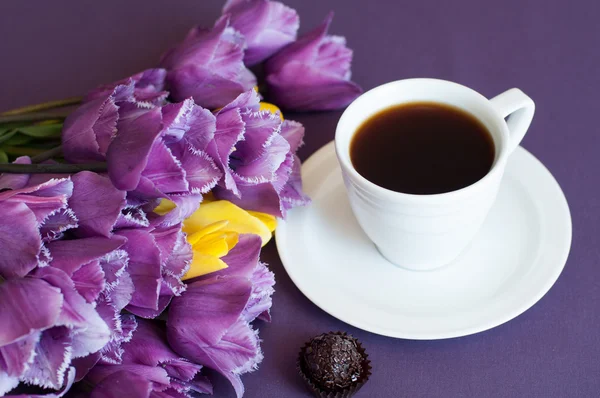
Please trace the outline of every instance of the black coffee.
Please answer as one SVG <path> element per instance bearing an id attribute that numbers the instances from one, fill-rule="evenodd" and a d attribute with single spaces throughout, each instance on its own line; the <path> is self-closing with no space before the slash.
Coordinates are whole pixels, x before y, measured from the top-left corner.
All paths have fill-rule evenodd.
<path id="1" fill-rule="evenodd" d="M 431 102 L 416 102 L 391 107 L 374 115 L 359 127 L 350 145 L 350 155 L 353 166 L 363 177 L 380 186 L 394 191 L 411 194 L 438 194 L 457 190 L 473 184 L 488 173 L 494 161 L 495 151 L 493 140 L 490 134 L 483 124 L 471 115 L 462 110 L 448 105 Z"/>

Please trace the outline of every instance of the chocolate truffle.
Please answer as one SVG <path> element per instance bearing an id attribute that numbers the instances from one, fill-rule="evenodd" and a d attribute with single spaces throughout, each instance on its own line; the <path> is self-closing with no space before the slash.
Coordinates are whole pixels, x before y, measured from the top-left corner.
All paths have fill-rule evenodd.
<path id="1" fill-rule="evenodd" d="M 362 386 L 370 374 L 370 368 L 366 353 L 357 340 L 346 334 L 340 332 L 323 334 L 311 339 L 303 348 L 300 354 L 299 363 L 300 372 L 312 388 L 315 395 L 322 397 L 349 397 Z"/>

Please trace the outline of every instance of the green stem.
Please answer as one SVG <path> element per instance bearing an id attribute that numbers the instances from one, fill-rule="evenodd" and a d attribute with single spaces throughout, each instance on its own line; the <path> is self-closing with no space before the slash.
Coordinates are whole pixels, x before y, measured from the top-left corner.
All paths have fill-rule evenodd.
<path id="1" fill-rule="evenodd" d="M 35 156 L 31 157 L 31 162 L 35 164 L 36 163 L 40 163 L 46 160 L 50 159 L 54 157 L 62 154 L 62 146 L 58 146 L 53 148 L 45 152 L 39 154 Z"/>
<path id="2" fill-rule="evenodd" d="M 50 120 L 62 120 L 66 118 L 70 112 L 65 112 L 61 114 L 53 112 L 41 112 L 43 113 L 38 113 L 18 115 L 0 116 L 0 124 L 8 123 L 23 122 L 36 122 Z"/>
<path id="3" fill-rule="evenodd" d="M 42 111 L 54 109 L 74 105 L 81 103 L 82 99 L 81 97 L 73 97 L 70 98 L 47 102 L 23 107 L 14 109 L 1 113 L 0 112 L 0 116 L 11 116 L 35 113 Z"/>
<path id="4" fill-rule="evenodd" d="M 70 174 L 82 171 L 105 172 L 107 171 L 107 163 L 90 163 L 88 164 L 0 164 L 0 173 L 21 174 Z"/>

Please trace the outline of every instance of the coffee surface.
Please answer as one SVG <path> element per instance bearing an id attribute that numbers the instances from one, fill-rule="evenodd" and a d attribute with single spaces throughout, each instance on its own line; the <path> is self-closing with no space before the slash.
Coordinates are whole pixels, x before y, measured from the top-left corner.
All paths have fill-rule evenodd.
<path id="1" fill-rule="evenodd" d="M 484 125 L 472 115 L 456 107 L 432 102 L 415 102 L 395 106 L 385 109 L 372 116 L 359 127 L 351 141 L 350 155 L 353 166 L 363 177 L 384 188 L 402 193 L 423 195 L 445 193 L 461 189 L 475 183 L 487 174 L 493 165 L 495 154 L 493 139 Z"/>

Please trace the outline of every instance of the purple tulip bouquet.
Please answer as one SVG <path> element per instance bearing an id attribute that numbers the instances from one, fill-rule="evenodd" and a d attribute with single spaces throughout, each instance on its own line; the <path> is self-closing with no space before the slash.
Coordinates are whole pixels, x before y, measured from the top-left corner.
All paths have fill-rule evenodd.
<path id="1" fill-rule="evenodd" d="M 263 0 L 228 0 L 222 16 L 211 29 L 194 27 L 182 41 L 164 54 L 157 67 L 89 92 L 65 119 L 51 120 L 32 112 L 10 112 L 0 118 L 0 196 L 0 241 L 4 252 L 0 259 L 0 394 L 36 397 L 88 396 L 99 397 L 188 397 L 213 393 L 210 381 L 202 372 L 203 366 L 217 371 L 231 382 L 239 398 L 245 392 L 240 376 L 257 368 L 263 357 L 254 320 L 269 321 L 275 275 L 259 259 L 261 249 L 270 239 L 278 218 L 284 218 L 287 211 L 310 201 L 302 191 L 298 151 L 304 136 L 302 124 L 284 118 L 278 107 L 293 110 L 330 110 L 346 106 L 362 92 L 350 79 L 351 53 L 343 38 L 327 34 L 332 15 L 319 27 L 297 40 L 299 21 L 296 11 L 278 2 Z M 50 130 L 60 134 L 60 147 L 40 155 L 12 157 L 4 151 Z M 248 67 L 264 63 L 266 90 L 257 90 L 257 79 Z M 263 95 L 277 106 L 262 101 Z M 18 124 L 26 119 L 35 124 Z"/>

